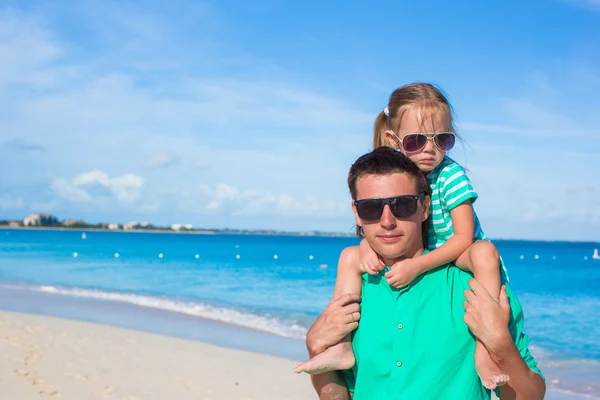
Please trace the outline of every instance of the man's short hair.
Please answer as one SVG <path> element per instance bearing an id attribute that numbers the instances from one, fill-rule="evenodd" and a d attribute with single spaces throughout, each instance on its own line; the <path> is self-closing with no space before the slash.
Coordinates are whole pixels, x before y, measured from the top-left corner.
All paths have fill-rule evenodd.
<path id="1" fill-rule="evenodd" d="M 410 159 L 400 152 L 390 147 L 379 147 L 360 157 L 353 163 L 348 174 L 348 186 L 353 200 L 357 200 L 357 181 L 361 178 L 371 175 L 386 175 L 396 173 L 403 173 L 408 175 L 415 183 L 417 194 L 422 192 L 430 197 L 430 187 L 424 174 Z M 424 246 L 426 246 L 427 228 L 427 220 L 423 225 Z M 362 237 L 361 227 L 357 227 L 357 236 Z"/>

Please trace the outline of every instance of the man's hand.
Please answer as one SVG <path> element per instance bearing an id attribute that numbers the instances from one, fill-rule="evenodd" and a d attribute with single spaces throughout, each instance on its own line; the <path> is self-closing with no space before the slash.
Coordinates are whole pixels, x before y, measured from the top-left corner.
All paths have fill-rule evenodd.
<path id="1" fill-rule="evenodd" d="M 362 239 L 359 246 L 359 267 L 361 272 L 370 274 L 371 275 L 376 275 L 385 268 L 385 264 L 381 258 L 371 247 L 366 240 L 367 239 Z"/>
<path id="2" fill-rule="evenodd" d="M 339 342 L 349 333 L 356 329 L 361 316 L 360 311 L 360 305 L 361 297 L 357 294 L 345 294 L 332 299 L 321 315 L 315 322 L 307 334 L 306 342 L 310 358 L 322 352 L 331 346 Z"/>
<path id="3" fill-rule="evenodd" d="M 496 346 L 503 345 L 508 342 L 512 344 L 512 339 L 508 327 L 510 315 L 510 307 L 505 286 L 501 288 L 499 301 L 496 301 L 478 281 L 472 278 L 469 282 L 470 290 L 465 290 L 464 293 L 466 300 L 463 304 L 465 311 L 464 321 L 472 332 L 485 346 L 489 351 L 493 353 Z"/>
<path id="4" fill-rule="evenodd" d="M 397 261 L 385 275 L 387 283 L 391 286 L 397 288 L 402 288 L 407 286 L 421 273 L 421 269 L 417 264 L 419 260 L 412 258 Z"/>

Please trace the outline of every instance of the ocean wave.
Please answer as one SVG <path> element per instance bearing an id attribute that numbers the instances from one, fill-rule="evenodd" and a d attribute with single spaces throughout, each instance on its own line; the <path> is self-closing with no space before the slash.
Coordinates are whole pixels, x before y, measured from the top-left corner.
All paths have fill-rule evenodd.
<path id="1" fill-rule="evenodd" d="M 126 293 L 107 292 L 95 290 L 72 288 L 59 288 L 52 286 L 39 286 L 31 289 L 36 291 L 48 293 L 81 297 L 120 302 L 150 308 L 190 315 L 257 330 L 285 337 L 297 339 L 305 339 L 308 330 L 294 321 L 288 321 L 267 315 L 259 315 L 230 308 L 213 306 L 199 302 L 182 301 L 163 297 L 156 297 Z"/>

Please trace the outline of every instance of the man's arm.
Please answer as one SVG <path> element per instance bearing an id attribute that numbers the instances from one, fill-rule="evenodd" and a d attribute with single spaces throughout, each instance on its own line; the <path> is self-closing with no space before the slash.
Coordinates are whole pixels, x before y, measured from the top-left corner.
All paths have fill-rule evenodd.
<path id="1" fill-rule="evenodd" d="M 344 378 L 341 371 L 332 371 L 320 374 L 311 375 L 311 382 L 320 400 L 350 400 L 353 398 L 353 394 L 349 392 Z M 312 356 L 316 355 L 316 353 L 312 354 L 308 353 Z"/>
<path id="2" fill-rule="evenodd" d="M 353 395 L 347 388 L 343 377 L 340 371 L 332 371 L 326 373 L 315 375 L 311 375 L 311 380 L 320 400 L 353 400 Z"/>
<path id="3" fill-rule="evenodd" d="M 340 371 L 331 371 L 321 374 L 311 375 L 311 381 L 314 388 L 318 395 L 320 400 L 350 400 L 352 397 L 347 388 L 345 380 Z M 330 346 L 329 342 L 336 343 L 331 341 L 338 335 L 328 335 L 326 322 L 328 314 L 333 313 L 334 309 L 330 309 L 331 304 L 339 303 L 339 299 L 335 299 L 315 322 L 307 334 L 306 343 L 310 359 L 324 351 Z M 344 331 L 340 330 L 340 333 Z"/>
<path id="4" fill-rule="evenodd" d="M 509 324 L 511 309 L 504 285 L 501 290 L 499 303 L 494 300 L 480 283 L 471 278 L 468 285 L 473 289 L 464 291 L 466 299 L 464 306 L 466 312 L 464 319 L 472 333 L 480 339 L 502 371 L 510 377 L 509 383 L 500 387 L 500 394 L 501 400 L 542 400 L 545 393 L 545 383 L 541 376 L 532 370 L 536 363 L 532 363 L 532 368 L 525 362 L 524 357 L 528 358 L 528 362 L 533 360 L 527 349 L 528 339 L 522 332 L 523 315 L 520 306 L 514 322 L 515 327 L 514 338 L 509 329 Z M 520 348 L 524 354 L 522 356 Z"/>
<path id="5" fill-rule="evenodd" d="M 358 326 L 358 322 L 349 322 L 348 315 L 354 313 L 357 320 L 360 318 L 360 307 L 358 303 L 360 300 L 360 296 L 356 294 L 345 294 L 332 300 L 307 333 L 306 344 L 310 358 L 325 351 L 327 348 L 337 343 L 345 336 L 354 330 Z M 347 400 L 352 399 L 352 395 L 348 391 L 345 380 L 340 371 L 333 371 L 310 376 L 314 388 L 318 395 L 320 400 Z"/>
<path id="6" fill-rule="evenodd" d="M 500 387 L 500 400 L 530 400 L 543 399 L 545 392 L 545 383 L 541 376 L 530 369 L 523 359 L 509 334 L 507 338 L 502 339 L 491 345 L 488 349 L 492 359 L 504 373 L 510 377 L 509 383 Z"/>
<path id="7" fill-rule="evenodd" d="M 337 295 L 345 289 L 344 282 L 339 282 L 341 275 L 340 271 L 358 262 L 358 247 L 350 247 L 343 250 L 338 261 L 338 277 L 336 281 L 335 296 L 309 330 L 306 339 L 306 344 L 310 359 L 323 352 L 331 346 L 338 343 L 347 335 L 357 328 L 360 317 L 360 304 L 361 298 L 358 293 L 344 293 Z M 318 395 L 320 400 L 346 400 L 354 398 L 347 388 L 345 379 L 341 371 L 332 371 L 326 373 L 311 375 L 311 380 L 314 388 Z"/>

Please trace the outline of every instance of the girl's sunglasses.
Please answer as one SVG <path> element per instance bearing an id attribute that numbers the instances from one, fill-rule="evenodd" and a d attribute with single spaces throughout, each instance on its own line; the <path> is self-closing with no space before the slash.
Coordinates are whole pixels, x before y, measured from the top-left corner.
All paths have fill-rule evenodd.
<path id="1" fill-rule="evenodd" d="M 435 146 L 440 150 L 446 152 L 452 149 L 455 143 L 455 134 L 451 132 L 440 132 L 432 135 L 432 137 L 422 133 L 411 133 L 407 134 L 401 139 L 394 135 L 406 152 L 417 152 L 425 148 L 428 140 L 432 140 Z"/>
<path id="2" fill-rule="evenodd" d="M 426 193 L 421 193 L 417 196 L 411 195 L 406 195 L 387 198 L 381 198 L 363 199 L 354 201 L 358 216 L 365 222 L 377 222 L 381 217 L 386 203 L 395 217 L 401 219 L 409 218 L 415 215 L 418 207 L 418 200 L 424 197 Z"/>

